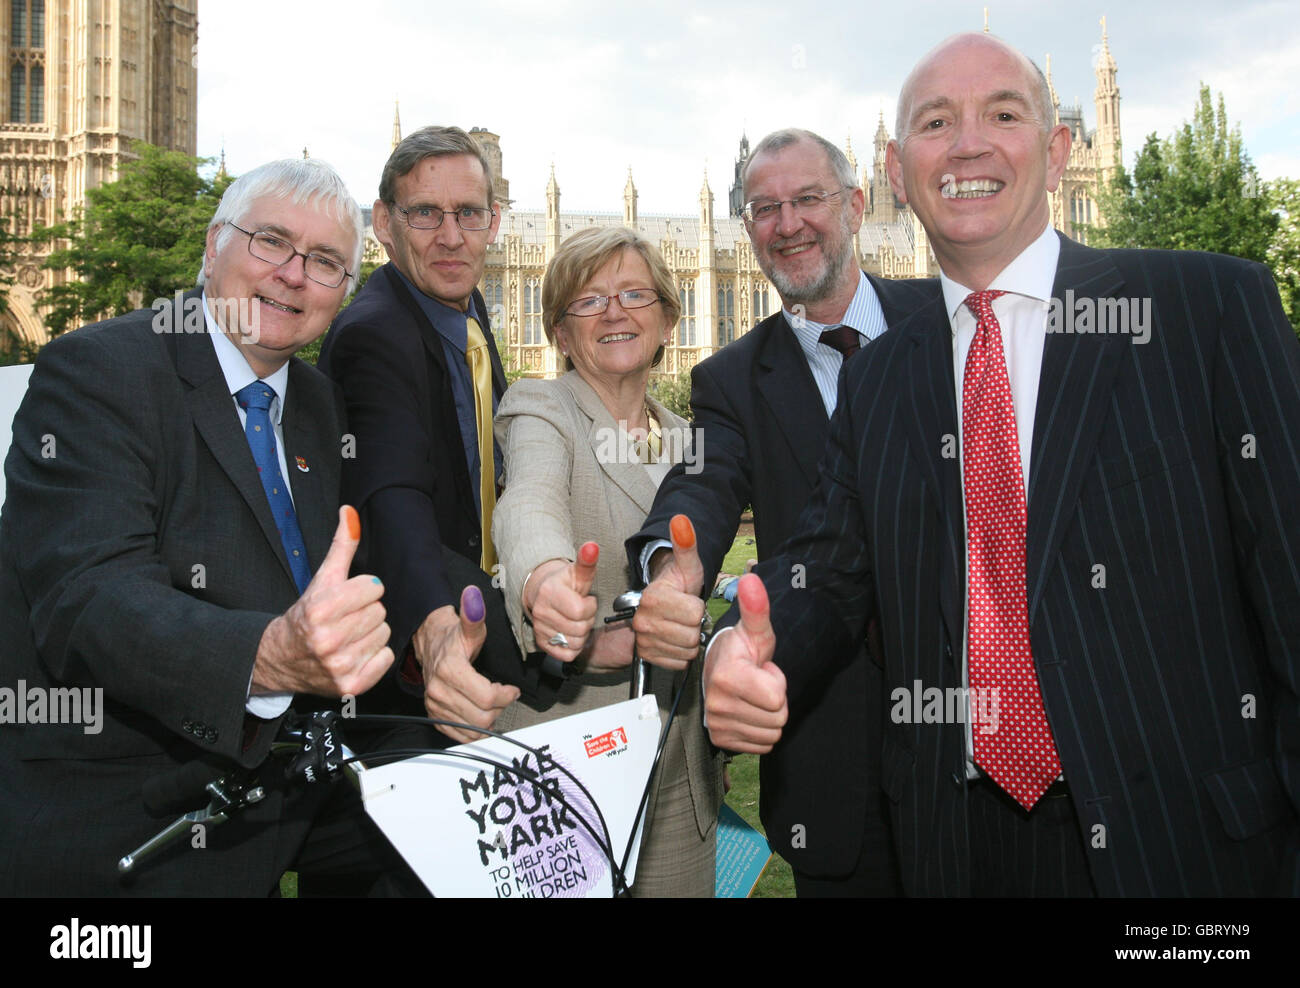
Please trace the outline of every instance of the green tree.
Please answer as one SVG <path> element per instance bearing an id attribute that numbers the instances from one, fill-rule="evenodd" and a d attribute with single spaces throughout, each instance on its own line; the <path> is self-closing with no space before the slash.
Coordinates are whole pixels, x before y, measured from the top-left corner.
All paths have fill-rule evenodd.
<path id="1" fill-rule="evenodd" d="M 690 371 L 684 370 L 675 375 L 661 374 L 652 374 L 647 391 L 668 409 L 689 422 L 692 418 L 690 406 L 691 382 Z"/>
<path id="2" fill-rule="evenodd" d="M 1105 225 L 1089 229 L 1089 241 L 1100 246 L 1206 250 L 1228 254 L 1265 263 L 1278 221 L 1255 169 L 1243 147 L 1238 126 L 1229 129 L 1222 94 L 1214 105 L 1209 87 L 1202 84 L 1193 120 L 1164 141 L 1152 133 L 1136 158 L 1132 173 L 1119 166 L 1108 188 L 1102 189 L 1098 201 Z"/>
<path id="3" fill-rule="evenodd" d="M 358 281 L 353 291 L 344 302 L 345 308 L 361 289 L 367 279 L 382 264 L 372 261 L 363 261 L 360 266 L 358 274 Z M 324 334 L 305 346 L 296 353 L 297 357 L 313 365 L 317 364 L 320 355 Z"/>
<path id="4" fill-rule="evenodd" d="M 1268 184 L 1269 203 L 1280 221 L 1269 250 L 1268 261 L 1279 288 L 1287 315 L 1296 331 L 1300 335 L 1300 181 L 1293 179 L 1280 179 Z"/>
<path id="5" fill-rule="evenodd" d="M 72 278 L 41 293 L 41 302 L 51 308 L 45 323 L 52 336 L 96 319 L 123 314 L 194 285 L 202 257 L 206 228 L 230 179 L 223 175 L 210 180 L 200 175 L 197 167 L 207 161 L 142 143 L 132 145 L 137 158 L 123 163 L 118 180 L 88 190 L 86 204 L 69 220 L 34 232 L 33 239 L 55 245 L 44 266 L 55 270 L 72 269 Z"/>

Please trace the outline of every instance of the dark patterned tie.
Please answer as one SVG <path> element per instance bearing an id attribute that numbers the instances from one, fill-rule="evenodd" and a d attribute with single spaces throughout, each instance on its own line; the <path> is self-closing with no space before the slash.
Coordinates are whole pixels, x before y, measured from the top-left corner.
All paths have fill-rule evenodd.
<path id="1" fill-rule="evenodd" d="M 841 325 L 822 332 L 819 338 L 819 342 L 831 347 L 841 353 L 845 362 L 860 350 L 860 337 L 856 330 L 849 326 Z"/>
<path id="2" fill-rule="evenodd" d="M 1028 628 L 1026 576 L 1026 499 L 1014 409 L 1000 330 L 991 302 L 1005 292 L 985 291 L 971 294 L 964 303 L 977 317 L 976 331 L 965 366 L 963 379 L 962 456 L 969 567 L 968 673 L 972 706 L 992 699 L 1000 713 L 992 731 L 985 724 L 973 725 L 974 761 L 1001 787 L 1028 811 L 1061 773 L 1061 766 L 1037 681 Z"/>
<path id="3" fill-rule="evenodd" d="M 241 389 L 236 394 L 237 400 L 246 413 L 246 436 L 286 554 L 298 589 L 301 594 L 310 583 L 311 575 L 304 542 L 296 517 L 296 513 L 280 468 L 273 428 L 268 411 L 277 394 L 270 385 L 259 380 Z"/>

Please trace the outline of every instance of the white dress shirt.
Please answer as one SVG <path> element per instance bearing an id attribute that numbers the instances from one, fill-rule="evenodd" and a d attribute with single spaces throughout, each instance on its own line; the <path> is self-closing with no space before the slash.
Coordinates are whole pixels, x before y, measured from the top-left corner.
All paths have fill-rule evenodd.
<path id="1" fill-rule="evenodd" d="M 1022 472 L 1028 505 L 1029 471 L 1036 405 L 1046 333 L 1046 323 L 1060 249 L 1060 240 L 1049 223 L 1042 234 L 993 279 L 987 289 L 1007 292 L 991 302 L 1001 333 L 1015 417 Z M 958 416 L 959 450 L 962 425 L 964 367 L 975 333 L 977 319 L 964 301 L 973 291 L 951 279 L 940 270 L 940 282 L 953 333 L 953 368 Z M 969 590 L 969 544 L 967 539 L 967 587 L 962 652 L 962 685 L 968 688 Z M 979 776 L 973 761 L 973 713 L 967 693 L 966 732 L 968 779 Z M 965 500 L 963 483 L 963 531 L 965 527 Z"/>
<path id="2" fill-rule="evenodd" d="M 237 345 L 221 330 L 212 317 L 205 294 L 203 298 L 203 308 L 208 335 L 212 342 L 242 429 L 246 428 L 246 412 L 240 405 L 235 395 L 246 386 L 259 380 Z M 262 380 L 273 388 L 276 396 L 267 412 L 274 428 L 277 456 L 287 491 L 292 499 L 291 483 L 284 450 L 285 446 L 281 421 L 283 406 L 287 396 L 289 374 L 287 361 L 271 375 Z M 251 695 L 251 676 L 245 710 L 250 714 L 268 720 L 277 718 L 289 708 L 293 696 L 292 692 L 282 692 Z"/>

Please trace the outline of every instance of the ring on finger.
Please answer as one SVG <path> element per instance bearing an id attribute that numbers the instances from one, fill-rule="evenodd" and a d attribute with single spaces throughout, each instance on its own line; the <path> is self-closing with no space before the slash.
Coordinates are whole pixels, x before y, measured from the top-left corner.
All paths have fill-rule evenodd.
<path id="1" fill-rule="evenodd" d="M 549 645 L 565 648 L 569 648 L 570 646 L 566 636 L 561 632 L 556 632 L 548 641 Z"/>

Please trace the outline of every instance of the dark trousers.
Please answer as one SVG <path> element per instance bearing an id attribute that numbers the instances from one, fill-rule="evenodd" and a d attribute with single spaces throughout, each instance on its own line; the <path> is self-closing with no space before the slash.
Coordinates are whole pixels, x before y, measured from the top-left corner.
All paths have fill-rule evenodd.
<path id="1" fill-rule="evenodd" d="M 979 897 L 1092 897 L 1096 896 L 1087 863 L 1085 843 L 1066 783 L 1056 783 L 1028 813 L 993 781 L 983 778 L 968 783 L 968 801 L 972 895 Z"/>

